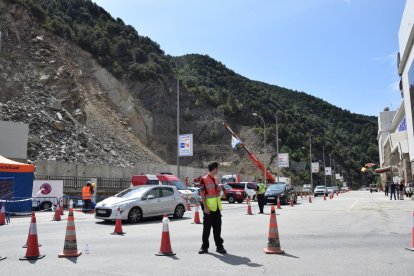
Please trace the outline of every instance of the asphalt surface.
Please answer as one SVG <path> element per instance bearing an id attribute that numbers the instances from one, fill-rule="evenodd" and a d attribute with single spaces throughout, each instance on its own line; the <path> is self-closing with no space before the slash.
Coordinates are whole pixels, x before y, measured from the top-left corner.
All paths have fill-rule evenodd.
<path id="1" fill-rule="evenodd" d="M 283 206 L 277 213 L 281 246 L 286 251 L 287 255 L 265 255 L 263 249 L 267 244 L 269 215 L 258 215 L 257 203 L 253 203 L 254 216 L 246 216 L 246 204 L 224 204 L 222 236 L 229 254 L 223 256 L 215 253 L 213 237 L 210 238 L 210 254 L 200 256 L 197 252 L 201 245 L 202 225 L 191 224 L 194 212 L 187 212 L 184 218 L 179 220 L 171 220 L 169 225 L 172 247 L 177 255 L 173 257 L 159 257 L 154 255 L 159 251 L 162 227 L 161 218 L 150 219 L 138 224 L 123 224 L 124 236 L 113 236 L 114 223 L 103 223 L 86 214 L 75 212 L 75 218 L 78 247 L 83 253 L 78 259 L 58 259 L 58 254 L 62 251 L 65 236 L 67 211 L 62 222 L 51 221 L 53 216 L 51 212 L 37 213 L 38 236 L 41 254 L 46 254 L 45 258 L 35 261 L 18 261 L 26 252 L 21 246 L 26 242 L 31 217 L 12 218 L 11 224 L 0 227 L 0 256 L 7 256 L 6 260 L 0 261 L 0 275 L 210 275 L 400 275 L 414 275 L 414 253 L 404 249 L 410 246 L 413 220 L 412 213 L 414 205 L 412 200 L 392 201 L 384 197 L 383 193 L 350 192 L 326 201 L 319 197 L 310 204 L 303 198 L 295 207 Z M 269 214 L 271 206 L 266 206 L 265 213 Z M 88 243 L 89 254 L 84 253 Z"/>

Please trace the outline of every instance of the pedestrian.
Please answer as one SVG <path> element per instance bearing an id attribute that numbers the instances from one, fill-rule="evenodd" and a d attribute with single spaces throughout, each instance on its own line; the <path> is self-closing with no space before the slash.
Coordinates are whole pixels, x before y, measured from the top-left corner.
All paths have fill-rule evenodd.
<path id="1" fill-rule="evenodd" d="M 388 196 L 389 192 L 389 183 L 387 180 L 385 183 L 385 190 L 384 188 L 385 192 L 385 196 Z"/>
<path id="2" fill-rule="evenodd" d="M 87 181 L 86 186 L 85 185 L 82 189 L 82 193 L 83 205 L 84 211 L 89 211 L 89 210 L 91 206 L 91 198 L 93 190 L 93 186 L 91 189 L 92 184 L 91 181 Z"/>
<path id="3" fill-rule="evenodd" d="M 204 254 L 208 253 L 210 232 L 213 227 L 213 233 L 216 246 L 216 252 L 223 254 L 227 253 L 223 246 L 223 240 L 221 237 L 222 216 L 221 213 L 222 207 L 220 194 L 221 190 L 215 177 L 218 173 L 219 162 L 212 162 L 208 167 L 209 173 L 201 178 L 200 185 L 202 204 L 201 206 L 203 211 L 203 222 L 202 245 L 199 254 Z"/>
<path id="4" fill-rule="evenodd" d="M 396 184 L 393 182 L 391 182 L 390 189 L 390 200 L 392 200 L 392 196 L 394 195 L 394 200 L 396 200 Z"/>
<path id="5" fill-rule="evenodd" d="M 266 189 L 266 185 L 262 182 L 262 179 L 258 179 L 257 191 L 256 192 L 258 202 L 259 210 L 259 214 L 263 214 L 264 213 L 263 211 L 265 203 L 265 197 L 264 197 Z"/>
<path id="6" fill-rule="evenodd" d="M 401 180 L 399 187 L 399 191 L 400 195 L 399 198 L 400 200 L 404 200 L 404 191 L 405 189 L 404 180 L 405 179 Z"/>
<path id="7" fill-rule="evenodd" d="M 400 185 L 397 181 L 396 186 L 396 195 L 398 201 L 400 198 Z"/>

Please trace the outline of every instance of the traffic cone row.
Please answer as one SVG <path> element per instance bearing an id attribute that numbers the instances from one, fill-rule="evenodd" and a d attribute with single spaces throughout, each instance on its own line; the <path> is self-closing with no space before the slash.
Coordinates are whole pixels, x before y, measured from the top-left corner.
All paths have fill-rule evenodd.
<path id="1" fill-rule="evenodd" d="M 127 234 L 123 232 L 122 228 L 121 215 L 120 211 L 120 207 L 118 207 L 117 212 L 116 219 L 115 228 L 113 233 L 110 234 L 115 235 L 122 235 Z"/>
<path id="2" fill-rule="evenodd" d="M 18 259 L 23 260 L 35 260 L 40 259 L 45 257 L 45 255 L 41 255 L 39 251 L 39 246 L 38 241 L 37 230 L 35 213 L 33 211 L 32 213 L 31 222 L 29 232 L 27 243 L 27 248 L 25 256 L 24 256 Z"/>
<path id="3" fill-rule="evenodd" d="M 6 223 L 5 214 L 5 203 L 3 202 L 0 213 L 0 226 L 3 225 L 7 224 Z"/>
<path id="4" fill-rule="evenodd" d="M 274 206 L 272 206 L 271 211 L 269 227 L 268 242 L 267 248 L 263 249 L 266 254 L 285 254 L 285 251 L 281 249 L 278 231 L 278 227 L 277 222 L 275 210 Z"/>
<path id="5" fill-rule="evenodd" d="M 63 252 L 58 255 L 59 258 L 68 257 L 77 257 L 81 255 L 83 253 L 80 251 L 78 251 L 77 246 L 76 234 L 74 218 L 73 211 L 73 201 L 71 200 L 70 202 L 68 218 L 66 232 L 64 246 Z"/>
<path id="6" fill-rule="evenodd" d="M 247 215 L 253 215 L 251 206 L 250 197 L 249 195 L 247 198 Z"/>
<path id="7" fill-rule="evenodd" d="M 201 224 L 199 213 L 199 206 L 197 201 L 196 203 L 194 217 L 193 225 L 194 224 Z"/>
<path id="8" fill-rule="evenodd" d="M 162 221 L 163 225 L 161 240 L 161 243 L 159 252 L 156 254 L 154 255 L 161 256 L 171 256 L 176 255 L 172 250 L 169 232 L 169 225 L 168 227 L 169 220 L 167 214 L 164 214 L 164 217 Z"/>
<path id="9" fill-rule="evenodd" d="M 290 198 L 290 206 L 293 207 L 294 207 L 292 195 Z"/>

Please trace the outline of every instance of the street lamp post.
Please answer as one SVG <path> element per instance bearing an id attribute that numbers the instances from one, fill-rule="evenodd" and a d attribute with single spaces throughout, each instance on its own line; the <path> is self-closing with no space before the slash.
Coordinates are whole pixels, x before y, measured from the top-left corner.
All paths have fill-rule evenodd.
<path id="1" fill-rule="evenodd" d="M 277 160 L 276 158 L 277 178 L 277 182 L 279 182 L 279 173 L 280 175 L 279 168 L 279 142 L 278 125 L 278 117 L 276 114 L 275 118 L 276 128 L 276 152 Z"/>
<path id="2" fill-rule="evenodd" d="M 329 163 L 331 171 L 331 180 L 330 178 L 331 185 L 331 187 L 333 183 L 332 174 L 332 153 L 329 154 L 330 159 L 330 163 Z"/>
<path id="3" fill-rule="evenodd" d="M 264 133 L 264 149 L 265 159 L 267 155 L 266 142 L 266 129 L 265 120 L 261 116 L 256 113 L 253 113 L 252 115 L 261 119 L 263 123 Z M 266 165 L 265 165 L 264 164 L 263 173 L 265 187 L 267 184 L 266 169 Z M 266 164 L 266 161 L 265 163 Z"/>
<path id="4" fill-rule="evenodd" d="M 313 191 L 313 181 L 312 164 L 312 140 L 310 136 L 309 141 L 309 150 L 305 147 L 301 147 L 304 149 L 309 151 L 309 163 L 310 169 L 309 167 L 310 177 L 311 191 Z"/>
<path id="5" fill-rule="evenodd" d="M 177 126 L 177 162 L 176 160 L 177 166 L 177 177 L 180 178 L 180 158 L 179 154 L 180 148 L 180 143 L 179 139 L 180 135 L 180 125 L 179 121 L 180 115 L 180 103 L 179 105 L 180 100 L 179 83 L 179 79 L 177 79 L 177 116 L 176 120 Z"/>
<path id="6" fill-rule="evenodd" d="M 326 167 L 325 158 L 324 149 L 324 145 L 323 147 L 323 157 L 324 171 L 324 178 L 325 190 L 326 188 L 327 181 L 326 174 Z"/>

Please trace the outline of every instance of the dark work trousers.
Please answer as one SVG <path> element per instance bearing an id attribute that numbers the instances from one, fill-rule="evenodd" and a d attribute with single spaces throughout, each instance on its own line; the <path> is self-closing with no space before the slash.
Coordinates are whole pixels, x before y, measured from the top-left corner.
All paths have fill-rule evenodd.
<path id="1" fill-rule="evenodd" d="M 222 248 L 223 246 L 223 240 L 221 237 L 221 228 L 222 222 L 221 217 L 221 213 L 219 209 L 218 208 L 216 212 L 214 212 L 210 211 L 210 214 L 202 213 L 204 214 L 203 221 L 202 248 L 204 249 L 208 249 L 209 247 L 209 240 L 211 229 L 212 228 L 213 228 L 213 232 L 215 243 L 217 248 Z"/>
<path id="2" fill-rule="evenodd" d="M 265 199 L 264 194 L 257 194 L 257 198 L 258 202 L 259 210 L 260 213 L 263 213 L 263 211 L 265 203 Z"/>
<path id="3" fill-rule="evenodd" d="M 396 191 L 395 190 L 391 190 L 390 193 L 390 200 L 392 200 L 392 196 L 394 195 L 394 200 L 396 200 Z"/>
<path id="4" fill-rule="evenodd" d="M 84 200 L 84 204 L 83 209 L 85 210 L 89 210 L 91 206 L 91 199 L 84 199 L 83 202 Z"/>
<path id="5" fill-rule="evenodd" d="M 385 187 L 385 196 L 388 196 L 389 192 L 388 193 L 389 188 L 387 187 Z"/>

